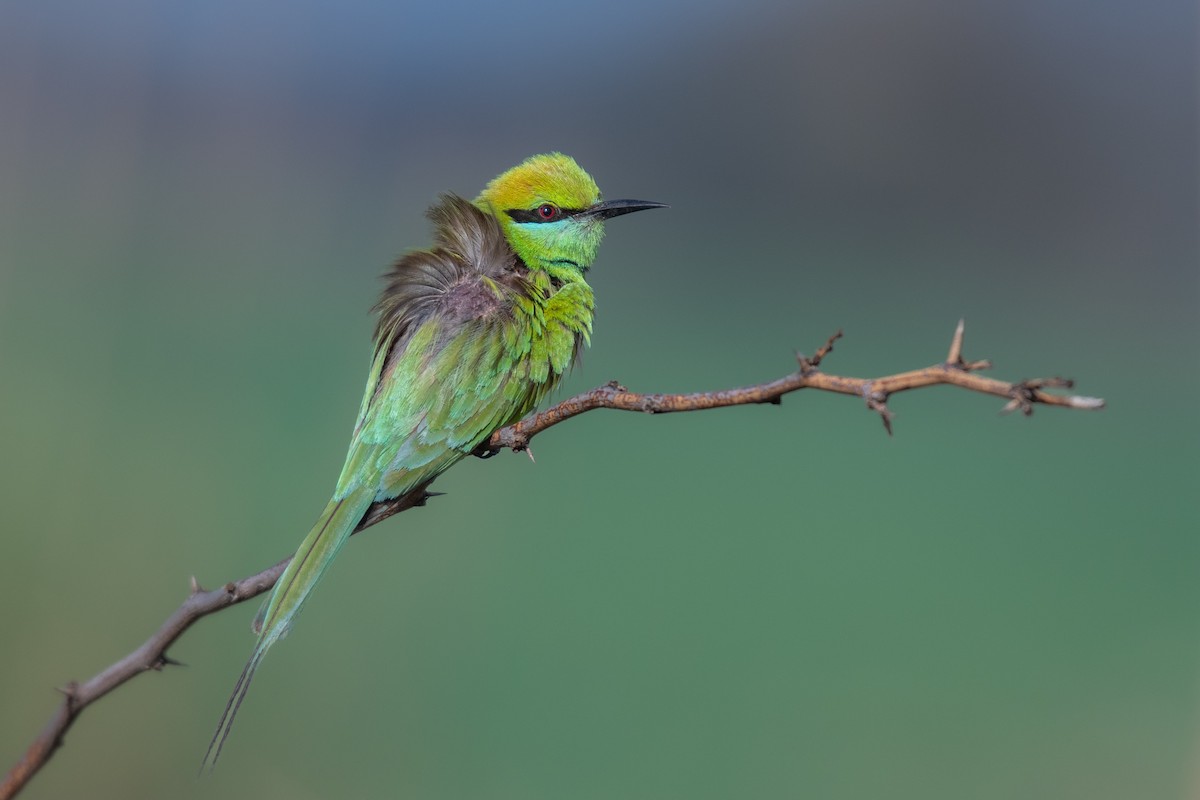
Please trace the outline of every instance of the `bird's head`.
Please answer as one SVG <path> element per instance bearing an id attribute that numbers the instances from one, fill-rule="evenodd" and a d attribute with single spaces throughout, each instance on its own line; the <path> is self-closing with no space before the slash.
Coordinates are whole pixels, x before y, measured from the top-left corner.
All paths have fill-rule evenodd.
<path id="1" fill-rule="evenodd" d="M 635 211 L 665 206 L 661 203 L 632 200 L 601 201 L 599 189 L 593 179 L 570 157 L 557 153 L 534 156 L 492 180 L 475 201 L 476 205 L 497 218 L 511 247 L 528 266 L 558 274 L 571 270 L 582 274 L 593 261 L 603 234 L 606 219 Z"/>

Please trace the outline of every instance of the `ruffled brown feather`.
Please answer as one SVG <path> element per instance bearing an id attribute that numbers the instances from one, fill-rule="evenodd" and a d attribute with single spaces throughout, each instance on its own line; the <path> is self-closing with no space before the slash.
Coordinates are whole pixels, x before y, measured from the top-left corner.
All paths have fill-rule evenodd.
<path id="1" fill-rule="evenodd" d="M 462 197 L 447 194 L 426 213 L 434 224 L 434 248 L 427 250 L 413 251 L 400 258 L 385 276 L 386 286 L 373 310 L 379 315 L 374 338 L 378 347 L 386 343 L 393 348 L 410 331 L 436 313 L 445 313 L 447 320 L 465 320 L 487 315 L 500 307 L 500 300 L 481 277 L 503 282 L 521 272 L 519 260 L 508 244 L 498 221 Z"/>

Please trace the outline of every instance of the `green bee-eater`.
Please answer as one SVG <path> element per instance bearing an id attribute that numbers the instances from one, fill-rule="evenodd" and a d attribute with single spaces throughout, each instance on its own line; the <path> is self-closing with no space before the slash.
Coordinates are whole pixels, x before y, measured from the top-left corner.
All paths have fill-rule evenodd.
<path id="1" fill-rule="evenodd" d="M 328 505 L 277 582 L 256 623 L 258 639 L 223 714 L 204 761 L 215 763 L 255 672 L 267 650 L 283 636 L 318 581 L 373 502 L 399 497 L 437 476 L 478 447 L 494 431 L 524 417 L 555 387 L 591 334 L 594 294 L 585 279 L 609 218 L 664 204 L 633 200 L 602 201 L 594 180 L 569 157 L 555 153 L 535 156 L 493 179 L 473 203 L 448 193 L 428 211 L 435 228 L 435 246 L 403 256 L 389 272 L 379 304 L 373 359 L 345 464 Z"/>

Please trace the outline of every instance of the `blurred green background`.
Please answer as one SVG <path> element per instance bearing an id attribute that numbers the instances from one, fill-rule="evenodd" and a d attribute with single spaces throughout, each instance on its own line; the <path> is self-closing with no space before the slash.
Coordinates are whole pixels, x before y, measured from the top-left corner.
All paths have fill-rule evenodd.
<path id="1" fill-rule="evenodd" d="M 449 496 L 355 537 L 287 642 L 265 663 L 215 776 L 197 781 L 196 768 L 251 643 L 252 602 L 201 622 L 171 652 L 190 666 L 140 678 L 86 712 L 27 797 L 598 798 L 1186 798 L 1200 793 L 1200 524 L 1198 482 L 1196 8 L 1192 2 L 1078 0 L 484 4 L 9 2 L 0 7 L 0 767 L 7 768 L 54 710 L 56 685 L 90 676 L 140 643 L 184 597 L 190 574 L 212 587 L 290 554 L 324 504 L 341 462 L 367 367 L 376 277 L 398 253 L 429 240 L 423 209 L 445 189 L 469 195 L 525 155 L 555 149 L 575 155 L 609 195 L 665 200 L 672 209 L 614 221 L 592 276 L 599 303 L 595 338 L 567 392 L 616 378 L 638 391 L 708 390 L 774 378 L 842 327 L 829 372 L 878 376 L 942 359 L 956 320 L 967 317 L 967 357 L 993 359 L 1003 379 L 1066 373 L 1111 405 L 1099 415 L 1040 409 L 1031 419 L 997 415 L 1001 401 L 944 388 L 895 397 L 895 438 L 856 400 L 802 392 L 775 406 L 658 417 L 595 412 L 537 438 L 535 464 L 522 454 L 464 463 L 437 483 Z"/>

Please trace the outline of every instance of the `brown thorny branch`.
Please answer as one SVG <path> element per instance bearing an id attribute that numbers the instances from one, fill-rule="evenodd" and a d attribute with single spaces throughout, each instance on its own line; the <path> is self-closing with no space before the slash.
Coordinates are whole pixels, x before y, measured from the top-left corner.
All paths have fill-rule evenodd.
<path id="1" fill-rule="evenodd" d="M 991 366 L 989 361 L 965 361 L 962 355 L 964 324 L 960 320 L 945 361 L 923 368 L 874 379 L 843 377 L 821 372 L 819 366 L 842 333 L 833 334 L 811 357 L 797 354 L 798 369 L 784 377 L 744 388 L 686 394 L 640 394 L 613 382 L 570 398 L 541 413 L 535 413 L 510 426 L 498 430 L 473 454 L 488 458 L 504 449 L 525 450 L 533 436 L 584 412 L 600 408 L 657 413 L 679 412 L 758 403 L 780 404 L 783 395 L 806 388 L 857 396 L 865 401 L 867 408 L 879 414 L 889 435 L 892 431 L 892 413 L 886 404 L 893 393 L 944 384 L 1007 399 L 1004 413 L 1019 410 L 1029 416 L 1036 404 L 1095 411 L 1104 407 L 1103 399 L 1048 393 L 1046 389 L 1071 389 L 1074 382 L 1061 378 L 1034 379 L 1010 383 L 981 376 L 976 373 Z M 269 591 L 286 566 L 290 557 L 262 571 L 212 590 L 204 590 L 193 577 L 188 598 L 143 645 L 83 683 L 71 682 L 59 690 L 64 696 L 55 713 L 0 785 L 0 800 L 12 799 L 44 765 L 62 743 L 66 731 L 85 708 L 138 674 L 180 663 L 167 656 L 167 651 L 195 621 Z M 398 498 L 373 504 L 357 527 L 356 533 L 407 509 L 422 505 L 435 494 L 428 491 L 429 481 Z"/>

